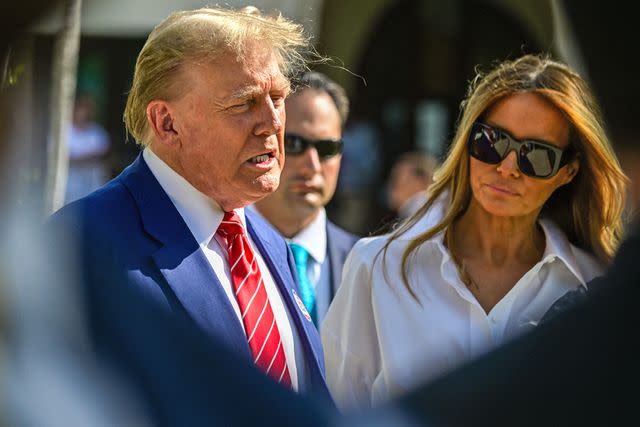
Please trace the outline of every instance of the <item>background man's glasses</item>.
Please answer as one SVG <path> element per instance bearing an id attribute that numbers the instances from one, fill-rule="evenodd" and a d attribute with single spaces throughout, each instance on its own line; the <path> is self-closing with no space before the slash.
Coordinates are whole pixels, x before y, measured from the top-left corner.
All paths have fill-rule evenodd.
<path id="1" fill-rule="evenodd" d="M 536 178 L 550 178 L 557 174 L 558 170 L 572 159 L 573 151 L 570 147 L 564 150 L 545 142 L 533 140 L 516 140 L 504 131 L 476 121 L 472 127 L 468 142 L 469 154 L 476 159 L 489 164 L 498 164 L 507 156 L 510 151 L 515 150 L 517 157 L 517 163 L 520 170 L 525 175 Z"/>
<path id="2" fill-rule="evenodd" d="M 284 139 L 285 153 L 288 155 L 298 155 L 303 153 L 311 146 L 315 147 L 318 153 L 320 160 L 325 160 L 341 153 L 343 149 L 343 142 L 341 139 L 335 140 L 330 139 L 312 140 L 302 137 L 296 134 L 285 133 Z"/>

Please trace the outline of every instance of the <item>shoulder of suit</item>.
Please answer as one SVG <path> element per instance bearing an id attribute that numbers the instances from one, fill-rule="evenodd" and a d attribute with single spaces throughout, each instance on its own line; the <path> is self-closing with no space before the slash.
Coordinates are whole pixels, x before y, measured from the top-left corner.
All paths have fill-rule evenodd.
<path id="1" fill-rule="evenodd" d="M 89 225 L 103 226 L 110 222 L 120 222 L 130 220 L 135 220 L 136 215 L 132 212 L 136 210 L 135 203 L 132 196 L 126 187 L 121 181 L 116 178 L 88 195 L 64 206 L 52 215 L 50 219 L 52 223 L 82 224 Z"/>
<path id="2" fill-rule="evenodd" d="M 346 230 L 338 226 L 329 220 L 327 218 L 327 228 L 330 238 L 336 238 L 346 242 L 348 242 L 349 246 L 353 246 L 360 238 L 359 236 L 349 232 Z"/>

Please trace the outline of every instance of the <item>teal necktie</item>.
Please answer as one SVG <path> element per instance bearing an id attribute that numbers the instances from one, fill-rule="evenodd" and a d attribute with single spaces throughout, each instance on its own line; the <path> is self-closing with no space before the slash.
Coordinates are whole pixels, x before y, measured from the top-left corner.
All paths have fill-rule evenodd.
<path id="1" fill-rule="evenodd" d="M 304 304 L 310 314 L 314 324 L 317 326 L 317 317 L 315 307 L 315 292 L 312 284 L 309 279 L 307 272 L 307 265 L 309 254 L 306 249 L 296 243 L 290 242 L 289 245 L 292 251 L 294 257 L 299 280 L 301 291 L 301 297 Z"/>

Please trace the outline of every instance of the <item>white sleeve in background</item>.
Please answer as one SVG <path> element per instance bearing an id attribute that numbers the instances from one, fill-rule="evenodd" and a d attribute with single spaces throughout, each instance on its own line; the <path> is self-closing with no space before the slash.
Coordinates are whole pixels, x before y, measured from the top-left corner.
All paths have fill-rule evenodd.
<path id="1" fill-rule="evenodd" d="M 372 386 L 381 375 L 381 366 L 376 324 L 372 305 L 371 280 L 372 263 L 370 239 L 362 239 L 355 245 L 345 262 L 341 284 L 322 325 L 322 341 L 324 350 L 327 382 L 334 399 L 341 409 L 372 407 Z"/>

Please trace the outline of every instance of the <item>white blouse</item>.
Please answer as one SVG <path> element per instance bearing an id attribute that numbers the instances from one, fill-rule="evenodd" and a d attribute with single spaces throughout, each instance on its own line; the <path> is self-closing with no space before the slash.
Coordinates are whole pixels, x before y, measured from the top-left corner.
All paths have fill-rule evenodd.
<path id="1" fill-rule="evenodd" d="M 410 257 L 409 284 L 421 303 L 416 301 L 407 290 L 401 276 L 401 261 L 404 250 L 412 239 L 432 226 L 442 217 L 444 205 L 436 204 L 412 227 L 389 246 L 385 258 L 381 252 L 390 235 L 360 239 L 346 259 L 341 285 L 321 327 L 328 385 L 337 404 L 343 409 L 373 406 L 434 378 L 534 327 L 552 304 L 567 292 L 581 286 L 603 272 L 603 267 L 593 256 L 569 243 L 563 232 L 550 220 L 539 220 L 546 237 L 546 248 L 541 260 L 517 282 L 513 288 L 487 314 L 460 278 L 455 265 L 443 243 L 443 233 L 438 234 L 415 250 Z"/>

